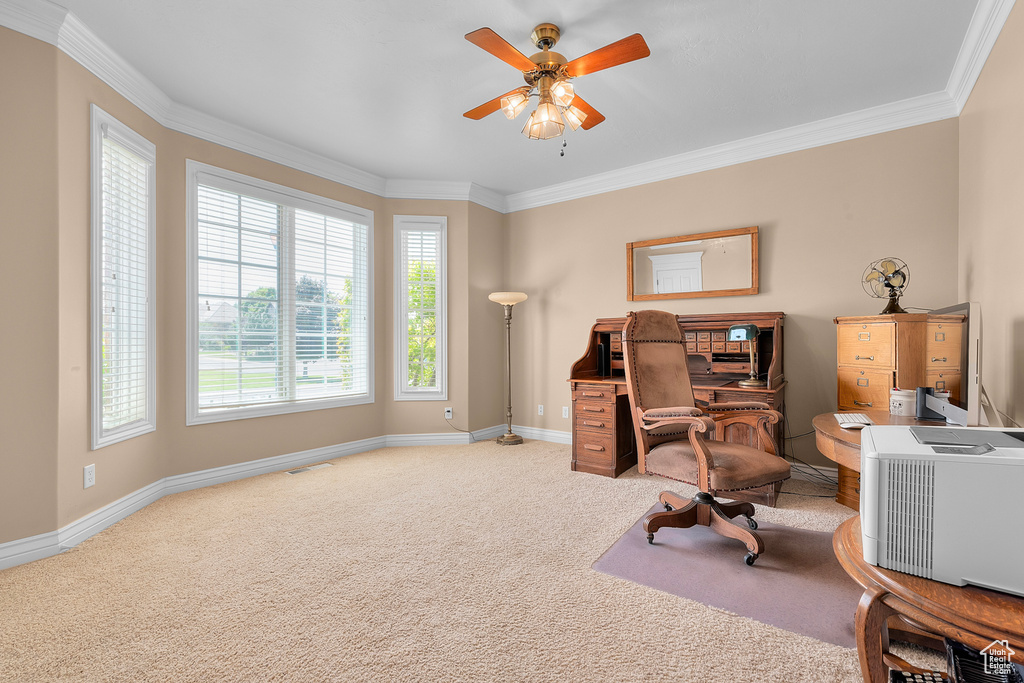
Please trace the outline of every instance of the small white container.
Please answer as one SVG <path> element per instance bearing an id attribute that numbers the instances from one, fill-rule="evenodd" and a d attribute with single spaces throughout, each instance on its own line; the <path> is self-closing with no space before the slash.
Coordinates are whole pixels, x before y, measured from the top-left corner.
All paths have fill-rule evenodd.
<path id="1" fill-rule="evenodd" d="M 901 416 L 907 416 L 912 417 L 916 416 L 916 391 L 908 390 L 891 389 L 889 405 L 890 414 Z"/>

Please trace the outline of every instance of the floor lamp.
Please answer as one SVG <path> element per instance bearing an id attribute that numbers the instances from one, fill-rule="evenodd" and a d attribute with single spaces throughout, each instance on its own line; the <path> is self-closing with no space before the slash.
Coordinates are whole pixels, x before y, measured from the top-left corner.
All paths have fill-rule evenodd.
<path id="1" fill-rule="evenodd" d="M 523 438 L 512 432 L 511 371 L 511 323 L 513 306 L 526 300 L 527 294 L 520 292 L 495 292 L 488 295 L 490 300 L 503 306 L 506 326 L 506 362 L 507 378 L 506 411 L 507 433 L 497 438 L 496 442 L 500 445 L 515 445 L 523 443 Z"/>

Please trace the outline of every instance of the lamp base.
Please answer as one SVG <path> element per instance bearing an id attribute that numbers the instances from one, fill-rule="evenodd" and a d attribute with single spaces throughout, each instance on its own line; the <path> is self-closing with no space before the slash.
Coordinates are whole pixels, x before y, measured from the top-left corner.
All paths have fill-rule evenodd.
<path id="1" fill-rule="evenodd" d="M 739 387 L 751 388 L 766 387 L 767 383 L 765 380 L 757 379 L 745 379 L 747 380 L 742 380 L 737 383 Z"/>
<path id="2" fill-rule="evenodd" d="M 513 433 L 509 432 L 497 438 L 495 442 L 499 445 L 518 445 L 524 442 L 523 438 Z"/>

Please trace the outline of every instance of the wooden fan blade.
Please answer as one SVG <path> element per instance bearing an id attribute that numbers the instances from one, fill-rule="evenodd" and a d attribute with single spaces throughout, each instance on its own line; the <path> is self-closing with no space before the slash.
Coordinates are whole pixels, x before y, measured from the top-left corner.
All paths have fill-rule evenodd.
<path id="1" fill-rule="evenodd" d="M 585 131 L 597 125 L 605 120 L 605 116 L 599 112 L 586 102 L 577 94 L 574 97 L 571 104 L 579 109 L 587 115 L 581 126 Z"/>
<path id="2" fill-rule="evenodd" d="M 571 77 L 581 76 L 649 56 L 650 50 L 642 36 L 638 33 L 622 39 L 571 61 L 565 67 L 567 74 Z"/>
<path id="3" fill-rule="evenodd" d="M 491 100 L 464 113 L 463 116 L 471 119 L 478 120 L 500 109 L 500 102 L 502 98 L 514 94 L 523 88 L 516 88 Z"/>
<path id="4" fill-rule="evenodd" d="M 488 52 L 517 69 L 524 72 L 534 71 L 537 65 L 502 38 L 490 28 L 484 27 L 464 35 L 467 40 Z"/>

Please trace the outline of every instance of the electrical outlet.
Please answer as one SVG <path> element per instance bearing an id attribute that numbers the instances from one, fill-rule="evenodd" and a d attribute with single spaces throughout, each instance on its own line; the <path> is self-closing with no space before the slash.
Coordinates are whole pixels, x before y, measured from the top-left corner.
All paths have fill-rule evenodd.
<path id="1" fill-rule="evenodd" d="M 538 404 L 538 415 L 541 416 L 544 414 L 544 407 L 542 404 Z"/>
<path id="2" fill-rule="evenodd" d="M 453 419 L 453 411 L 452 407 L 446 407 L 444 411 L 444 415 L 446 420 L 450 420 Z"/>
<path id="3" fill-rule="evenodd" d="M 88 488 L 95 485 L 95 464 L 91 464 L 84 467 L 83 488 Z"/>
<path id="4" fill-rule="evenodd" d="M 563 406 L 562 411 L 562 417 L 566 419 L 570 417 L 569 408 L 568 406 Z"/>

